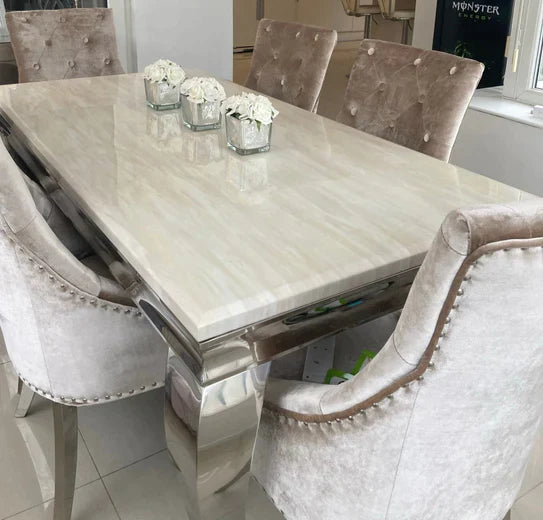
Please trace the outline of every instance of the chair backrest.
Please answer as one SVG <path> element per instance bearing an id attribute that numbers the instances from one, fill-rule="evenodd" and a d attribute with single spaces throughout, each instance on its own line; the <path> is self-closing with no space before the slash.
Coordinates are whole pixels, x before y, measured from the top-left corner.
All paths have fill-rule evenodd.
<path id="1" fill-rule="evenodd" d="M 39 210 L 48 211 L 41 202 L 38 209 L 29 189 L 35 189 L 32 183 L 27 181 L 9 154 L 4 145 L 0 143 L 0 324 L 10 358 L 19 374 L 37 387 L 52 394 L 52 386 L 84 386 L 77 379 L 62 377 L 63 367 L 79 366 L 83 372 L 86 366 L 80 362 L 87 356 L 98 355 L 99 349 L 108 346 L 104 339 L 97 339 L 99 329 L 103 336 L 108 337 L 111 345 L 120 334 L 99 313 L 105 313 L 110 321 L 118 318 L 120 331 L 126 307 L 120 309 L 119 305 L 133 305 L 125 291 L 113 280 L 99 275 L 73 256 L 49 227 Z M 89 385 L 97 380 L 96 374 L 84 382 Z M 118 312 L 106 312 L 103 307 L 106 303 L 111 310 L 116 308 Z"/>
<path id="2" fill-rule="evenodd" d="M 338 121 L 366 132 L 443 160 L 448 160 L 463 117 L 485 67 L 479 62 L 436 51 L 427 51 L 400 44 L 375 40 L 363 40 L 359 54 L 352 68 L 342 108 L 337 117 Z"/>
<path id="3" fill-rule="evenodd" d="M 259 92 L 311 111 L 315 111 L 329 62 L 337 40 L 337 32 L 332 30 L 294 23 L 280 22 L 267 19 L 262 19 L 259 24 L 254 49 L 251 68 L 245 86 Z"/>
<path id="4" fill-rule="evenodd" d="M 120 74 L 124 72 L 119 60 L 112 9 L 71 9 L 10 12 L 5 15 L 19 72 L 19 82 L 40 81 Z"/>
<path id="5" fill-rule="evenodd" d="M 328 391 L 321 401 L 322 410 L 345 410 L 335 416 L 352 416 L 375 405 L 382 410 L 367 429 L 379 428 L 382 442 L 375 448 L 376 460 L 360 460 L 361 467 L 372 475 L 372 462 L 379 464 L 383 479 L 381 510 L 386 520 L 424 518 L 498 520 L 504 517 L 517 495 L 543 411 L 543 202 L 539 199 L 514 204 L 476 207 L 453 212 L 444 222 L 417 276 L 395 331 L 383 349 L 369 365 L 351 381 Z"/>

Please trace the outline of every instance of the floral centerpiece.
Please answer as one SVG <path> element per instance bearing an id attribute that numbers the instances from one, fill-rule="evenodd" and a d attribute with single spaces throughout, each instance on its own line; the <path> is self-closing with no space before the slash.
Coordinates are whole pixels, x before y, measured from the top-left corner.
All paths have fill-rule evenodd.
<path id="1" fill-rule="evenodd" d="M 179 108 L 180 104 L 180 86 L 186 78 L 184 70 L 177 64 L 170 60 L 161 59 L 146 67 L 144 71 L 144 76 L 147 104 L 155 110 L 163 110 Z"/>
<path id="2" fill-rule="evenodd" d="M 220 128 L 222 115 L 220 110 L 221 102 L 227 97 L 224 88 L 216 79 L 208 77 L 194 77 L 186 80 L 180 87 L 182 112 L 185 125 L 195 131 Z"/>
<path id="3" fill-rule="evenodd" d="M 225 100 L 222 106 L 226 122 L 227 146 L 242 155 L 268 151 L 270 149 L 272 122 L 279 112 L 274 108 L 270 100 L 265 96 L 244 92 L 240 94 L 232 96 Z"/>

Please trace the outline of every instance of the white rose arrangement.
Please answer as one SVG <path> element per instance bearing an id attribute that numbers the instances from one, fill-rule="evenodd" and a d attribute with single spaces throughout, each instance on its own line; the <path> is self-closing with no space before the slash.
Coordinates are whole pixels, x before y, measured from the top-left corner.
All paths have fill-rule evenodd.
<path id="1" fill-rule="evenodd" d="M 260 95 L 256 95 L 252 93 L 242 92 L 241 94 L 235 95 L 230 97 L 224 101 L 222 107 L 223 113 L 237 118 L 241 120 L 248 120 L 252 122 L 256 122 L 259 127 L 262 124 L 266 125 L 271 124 L 273 120 L 279 113 L 273 106 L 271 102 L 267 97 Z"/>
<path id="2" fill-rule="evenodd" d="M 224 88 L 216 79 L 208 77 L 194 77 L 186 80 L 182 83 L 180 91 L 182 95 L 187 96 L 188 100 L 194 103 L 199 104 L 206 102 L 221 102 L 226 98 L 226 94 Z"/>
<path id="3" fill-rule="evenodd" d="M 184 70 L 177 64 L 170 60 L 160 59 L 148 66 L 144 70 L 144 78 L 153 83 L 160 83 L 165 82 L 170 86 L 175 88 L 182 84 L 186 77 Z"/>

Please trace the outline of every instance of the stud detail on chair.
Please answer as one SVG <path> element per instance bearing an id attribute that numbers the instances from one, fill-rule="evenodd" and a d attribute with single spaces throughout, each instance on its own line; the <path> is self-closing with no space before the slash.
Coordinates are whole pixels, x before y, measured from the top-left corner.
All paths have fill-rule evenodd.
<path id="1" fill-rule="evenodd" d="M 337 39 L 336 31 L 304 25 L 264 19 L 260 21 L 254 49 L 251 70 L 246 82 L 246 86 L 264 94 L 287 102 L 308 110 L 315 110 L 329 60 Z"/>
<path id="2" fill-rule="evenodd" d="M 124 72 L 119 60 L 112 11 L 108 9 L 65 9 L 60 17 L 56 10 L 32 11 L 26 12 L 24 17 L 20 12 L 10 12 L 6 14 L 6 21 L 19 71 L 19 82 L 38 81 L 119 74 Z"/>
<path id="3" fill-rule="evenodd" d="M 400 44 L 375 40 L 364 40 L 352 69 L 342 109 L 337 117 L 338 121 L 363 131 L 444 160 L 448 160 L 461 122 L 484 68 L 482 64 L 475 61 L 436 51 L 427 51 Z M 392 115 L 397 122 L 393 128 L 388 125 Z M 359 108 L 354 115 L 351 110 L 354 102 Z"/>

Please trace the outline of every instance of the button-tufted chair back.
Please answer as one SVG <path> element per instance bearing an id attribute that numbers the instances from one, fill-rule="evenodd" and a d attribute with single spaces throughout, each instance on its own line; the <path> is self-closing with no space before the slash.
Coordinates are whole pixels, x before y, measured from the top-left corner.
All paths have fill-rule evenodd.
<path id="1" fill-rule="evenodd" d="M 479 62 L 436 51 L 427 51 L 400 44 L 375 40 L 364 40 L 352 69 L 342 108 L 337 118 L 338 121 L 366 132 L 443 160 L 448 161 L 459 128 L 468 105 L 482 75 L 484 66 Z"/>
<path id="2" fill-rule="evenodd" d="M 119 60 L 112 9 L 72 9 L 13 12 L 6 13 L 6 20 L 19 72 L 19 82 L 41 81 L 120 74 L 124 72 Z"/>
<path id="3" fill-rule="evenodd" d="M 268 382 L 266 401 L 253 463 L 255 475 L 288 518 L 303 520 L 317 518 L 358 518 L 388 520 L 502 520 L 517 496 L 543 413 L 543 199 L 536 199 L 504 205 L 479 206 L 455 211 L 444 220 L 414 282 L 395 331 L 378 355 L 350 381 L 334 386 L 281 380 Z"/>
<path id="4" fill-rule="evenodd" d="M 110 277 L 101 275 L 73 256 L 52 231 L 38 210 L 22 174 L 4 146 L 0 144 L 0 323 L 9 355 L 18 374 L 31 387 L 55 402 L 75 404 L 95 404 L 106 400 L 129 396 L 129 392 L 148 390 L 163 383 L 165 371 L 167 350 L 163 342 L 135 307 L 123 288 Z"/>
<path id="5" fill-rule="evenodd" d="M 337 40 L 337 33 L 333 30 L 299 24 L 262 19 L 259 23 L 253 55 L 251 69 L 245 85 L 252 89 L 310 111 L 315 111 L 328 65 Z"/>

